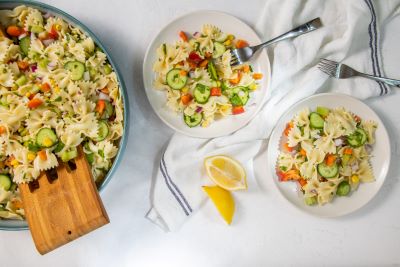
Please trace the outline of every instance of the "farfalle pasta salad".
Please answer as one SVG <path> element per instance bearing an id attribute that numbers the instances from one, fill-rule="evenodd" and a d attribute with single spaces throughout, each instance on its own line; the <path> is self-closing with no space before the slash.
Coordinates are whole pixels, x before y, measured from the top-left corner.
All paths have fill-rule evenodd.
<path id="1" fill-rule="evenodd" d="M 307 108 L 300 111 L 287 125 L 281 140 L 281 151 L 277 163 L 277 173 L 281 182 L 294 181 L 298 183 L 307 205 L 324 204 L 332 201 L 335 196 L 346 196 L 358 188 L 360 183 L 374 182 L 374 177 L 369 160 L 371 156 L 372 146 L 375 142 L 374 134 L 377 127 L 377 122 L 362 119 L 343 108 L 329 109 L 325 107 L 317 107 L 315 111 L 311 111 Z"/>
<path id="2" fill-rule="evenodd" d="M 249 45 L 245 40 L 237 39 L 231 34 L 226 34 L 214 25 L 203 25 L 201 31 L 190 35 L 182 31 L 179 33 L 180 39 L 172 44 L 162 44 L 157 50 L 158 59 L 154 64 L 153 68 L 156 74 L 154 84 L 155 88 L 166 92 L 168 107 L 179 114 L 183 114 L 184 121 L 188 127 L 195 127 L 199 125 L 206 127 L 215 120 L 230 115 L 237 115 L 245 112 L 245 107 L 251 97 L 251 93 L 259 87 L 257 81 L 264 76 L 260 73 L 254 73 L 251 66 L 247 64 L 231 67 L 230 63 L 231 57 L 230 50 L 234 48 L 241 48 Z"/>
<path id="3" fill-rule="evenodd" d="M 118 150 L 118 143 L 123 133 L 123 105 L 117 77 L 107 60 L 105 53 L 80 29 L 68 23 L 63 19 L 27 6 L 19 6 L 12 10 L 0 10 L 0 22 L 2 30 L 0 36 L 0 206 L 0 218 L 23 219 L 24 214 L 19 196 L 17 184 L 26 183 L 38 178 L 41 172 L 57 167 L 61 161 L 66 162 L 75 158 L 78 154 L 77 147 L 82 144 L 96 182 L 100 183 L 110 168 Z"/>

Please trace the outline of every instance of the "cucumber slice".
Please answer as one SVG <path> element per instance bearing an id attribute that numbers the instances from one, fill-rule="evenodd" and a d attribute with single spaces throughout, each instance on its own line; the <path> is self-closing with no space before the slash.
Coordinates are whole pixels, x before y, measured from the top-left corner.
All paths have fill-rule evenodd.
<path id="1" fill-rule="evenodd" d="M 73 159 L 77 157 L 78 156 L 78 152 L 76 147 L 74 147 L 74 148 L 68 151 L 63 152 L 61 156 L 61 160 L 64 162 L 68 162 L 68 161 Z"/>
<path id="2" fill-rule="evenodd" d="M 202 104 L 206 103 L 210 97 L 211 91 L 209 87 L 202 84 L 197 84 L 194 90 L 194 97 L 196 102 Z"/>
<path id="3" fill-rule="evenodd" d="M 367 140 L 367 133 L 361 128 L 357 128 L 354 133 L 350 134 L 352 135 L 347 136 L 347 141 L 350 146 L 355 147 L 359 147 L 365 144 Z"/>
<path id="4" fill-rule="evenodd" d="M 323 129 L 325 120 L 317 113 L 313 112 L 310 115 L 310 124 L 312 128 L 319 129 Z"/>
<path id="5" fill-rule="evenodd" d="M 317 204 L 317 197 L 315 196 L 311 197 L 306 197 L 304 200 L 306 205 L 311 206 Z"/>
<path id="6" fill-rule="evenodd" d="M 101 118 L 103 119 L 107 119 L 111 117 L 114 113 L 114 108 L 113 106 L 109 101 L 105 100 L 105 109 L 103 113 Z"/>
<path id="7" fill-rule="evenodd" d="M 54 131 L 50 128 L 43 128 L 41 129 L 40 129 L 36 136 L 36 144 L 41 147 L 44 148 L 49 148 L 57 144 L 58 143 L 58 139 L 57 136 Z"/>
<path id="8" fill-rule="evenodd" d="M 202 116 L 201 113 L 195 113 L 191 116 L 189 116 L 184 114 L 184 121 L 186 124 L 187 125 L 192 128 L 200 124 L 202 120 Z"/>
<path id="9" fill-rule="evenodd" d="M 104 120 L 100 120 L 99 123 L 98 136 L 95 141 L 101 141 L 105 139 L 109 134 L 109 128 L 108 123 Z"/>
<path id="10" fill-rule="evenodd" d="M 320 175 L 325 178 L 331 178 L 336 177 L 339 171 L 339 168 L 337 164 L 335 163 L 331 166 L 326 165 L 324 162 L 317 165 L 317 170 Z"/>
<path id="11" fill-rule="evenodd" d="M 243 106 L 243 104 L 241 99 L 237 94 L 233 94 L 233 96 L 229 99 L 232 105 L 235 106 Z"/>
<path id="12" fill-rule="evenodd" d="M 36 33 L 40 33 L 44 31 L 44 28 L 41 26 L 37 25 L 33 25 L 30 30 L 31 32 Z"/>
<path id="13" fill-rule="evenodd" d="M 317 112 L 320 116 L 324 117 L 328 116 L 328 115 L 330 111 L 328 108 L 320 106 L 319 105 L 316 109 L 316 114 Z"/>
<path id="14" fill-rule="evenodd" d="M 249 96 L 249 92 L 248 88 L 242 86 L 238 86 L 238 87 L 233 88 L 233 93 L 237 95 L 240 99 L 243 106 L 248 102 Z"/>
<path id="15" fill-rule="evenodd" d="M 20 76 L 15 82 L 18 86 L 22 86 L 26 84 L 28 81 L 27 77 L 24 75 Z"/>
<path id="16" fill-rule="evenodd" d="M 212 57 L 215 59 L 221 57 L 224 53 L 226 50 L 225 46 L 221 43 L 217 42 L 214 42 L 214 48 Z"/>
<path id="17" fill-rule="evenodd" d="M 181 69 L 177 68 L 174 68 L 167 73 L 166 78 L 167 83 L 171 88 L 175 90 L 179 90 L 183 88 L 186 84 L 188 79 L 187 75 L 181 75 Z"/>
<path id="18" fill-rule="evenodd" d="M 66 145 L 62 142 L 60 140 L 57 144 L 57 145 L 54 150 L 55 153 L 57 153 L 61 151 L 65 146 Z"/>
<path id="19" fill-rule="evenodd" d="M 210 75 L 211 78 L 216 81 L 218 80 L 218 76 L 214 63 L 210 60 L 208 63 L 208 71 Z"/>
<path id="20" fill-rule="evenodd" d="M 69 61 L 71 62 L 67 62 L 64 66 L 65 69 L 70 71 L 71 73 L 71 79 L 75 81 L 78 80 L 82 79 L 83 76 L 86 69 L 84 64 L 78 61 Z"/>
<path id="21" fill-rule="evenodd" d="M 12 182 L 9 176 L 5 174 L 0 174 L 0 187 L 6 191 L 8 191 L 10 188 L 12 184 Z"/>
<path id="22" fill-rule="evenodd" d="M 86 158 L 89 164 L 92 165 L 94 162 L 94 153 L 88 153 L 90 154 L 85 154 L 86 156 Z"/>
<path id="23" fill-rule="evenodd" d="M 351 187 L 349 183 L 350 182 L 344 181 L 340 182 L 337 188 L 336 194 L 339 196 L 346 196 L 350 193 L 351 189 Z"/>
<path id="24" fill-rule="evenodd" d="M 227 40 L 228 36 L 227 34 L 223 33 L 221 33 L 216 39 L 215 37 L 215 41 L 218 42 L 222 43 L 223 42 Z"/>
<path id="25" fill-rule="evenodd" d="M 25 36 L 27 37 L 22 38 L 20 41 L 19 45 L 21 50 L 25 56 L 27 56 L 29 52 L 31 43 L 31 40 L 29 36 Z"/>

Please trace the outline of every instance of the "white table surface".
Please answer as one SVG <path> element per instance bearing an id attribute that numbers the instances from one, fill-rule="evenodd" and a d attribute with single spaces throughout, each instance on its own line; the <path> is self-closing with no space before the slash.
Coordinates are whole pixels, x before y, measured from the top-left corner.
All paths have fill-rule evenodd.
<path id="1" fill-rule="evenodd" d="M 106 189 L 102 192 L 102 198 L 111 220 L 110 224 L 44 256 L 38 255 L 28 231 L 14 232 L 0 232 L 0 266 L 268 266 L 285 265 L 308 266 L 363 265 L 376 266 L 400 264 L 400 186 L 399 182 L 400 172 L 400 112 L 399 107 L 400 95 L 398 91 L 387 97 L 366 101 L 381 117 L 388 129 L 392 142 L 392 162 L 387 180 L 379 193 L 368 205 L 351 215 L 336 219 L 322 219 L 309 216 L 293 208 L 280 196 L 266 170 L 266 152 L 259 155 L 255 164 L 257 181 L 249 181 L 250 191 L 236 194 L 237 209 L 232 227 L 227 227 L 218 216 L 212 204 L 208 202 L 201 211 L 194 215 L 178 232 L 165 233 L 146 219 L 144 215 L 149 208 L 149 190 L 155 159 L 173 132 L 162 123 L 151 109 L 144 92 L 142 80 L 142 62 L 146 48 L 159 29 L 176 16 L 198 9 L 210 9 L 223 10 L 239 17 L 249 24 L 254 25 L 263 6 L 263 0 L 246 1 L 202 0 L 141 0 L 129 1 L 85 0 L 51 0 L 46 2 L 63 10 L 77 18 L 93 30 L 109 49 L 121 68 L 128 90 L 131 111 L 130 132 L 127 149 L 119 169 Z M 400 78 L 400 54 L 398 48 L 400 33 L 395 25 L 400 25 L 400 18 L 396 17 L 383 33 L 384 43 L 383 49 L 384 67 L 388 76 Z"/>

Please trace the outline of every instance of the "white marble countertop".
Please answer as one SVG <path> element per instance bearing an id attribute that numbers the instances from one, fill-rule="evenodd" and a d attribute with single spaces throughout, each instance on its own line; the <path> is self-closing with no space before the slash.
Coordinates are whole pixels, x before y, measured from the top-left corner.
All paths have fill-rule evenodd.
<path id="1" fill-rule="evenodd" d="M 112 180 L 101 195 L 111 220 L 110 224 L 44 256 L 38 254 L 28 231 L 14 232 L 0 232 L 0 266 L 192 266 L 257 266 L 294 265 L 299 266 L 346 265 L 350 266 L 363 265 L 377 266 L 400 264 L 400 186 L 399 182 L 400 174 L 400 111 L 398 107 L 400 100 L 400 89 L 395 89 L 391 96 L 366 101 L 381 117 L 388 129 L 392 143 L 392 162 L 386 182 L 380 192 L 368 205 L 351 215 L 336 219 L 321 219 L 310 216 L 290 207 L 275 189 L 266 169 L 266 153 L 260 154 L 255 163 L 257 181 L 249 181 L 251 191 L 237 196 L 237 210 L 233 225 L 228 227 L 221 221 L 210 201 L 177 232 L 165 233 L 143 217 L 149 208 L 149 197 L 150 183 L 156 158 L 173 132 L 161 122 L 152 110 L 145 96 L 142 79 L 142 62 L 146 48 L 159 29 L 176 16 L 198 9 L 212 9 L 221 10 L 237 16 L 253 26 L 263 6 L 263 0 L 241 1 L 207 0 L 200 1 L 190 0 L 142 0 L 128 1 L 86 0 L 46 0 L 46 2 L 65 11 L 83 22 L 98 36 L 109 49 L 122 72 L 128 91 L 131 110 L 130 133 L 126 152 L 119 168 Z M 387 76 L 400 78 L 398 44 L 400 33 L 395 25 L 400 23 L 400 18 L 396 17 L 383 32 L 383 61 Z"/>

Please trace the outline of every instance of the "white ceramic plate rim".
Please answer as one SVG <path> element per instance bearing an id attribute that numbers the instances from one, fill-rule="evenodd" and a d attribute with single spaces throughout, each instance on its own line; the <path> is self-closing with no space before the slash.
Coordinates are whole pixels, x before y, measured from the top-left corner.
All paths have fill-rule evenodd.
<path id="1" fill-rule="evenodd" d="M 386 178 L 389 168 L 391 156 L 389 136 L 384 124 L 377 114 L 367 105 L 361 101 L 357 99 L 347 95 L 336 93 L 323 93 L 308 97 L 298 102 L 282 115 L 274 129 L 269 140 L 267 157 L 269 173 L 271 174 L 275 185 L 283 198 L 294 207 L 309 214 L 320 217 L 331 218 L 347 215 L 360 209 L 372 200 L 381 188 Z M 339 205 L 335 202 L 336 196 L 332 203 L 328 203 L 322 206 L 317 206 L 309 207 L 304 204 L 302 198 L 297 194 L 297 201 L 292 201 L 285 195 L 288 191 L 292 191 L 296 187 L 295 183 L 280 183 L 277 178 L 275 166 L 279 153 L 278 149 L 280 140 L 284 126 L 293 116 L 296 112 L 305 107 L 310 107 L 318 105 L 318 100 L 331 97 L 338 97 L 344 100 L 352 102 L 360 108 L 365 109 L 373 118 L 368 115 L 358 114 L 364 119 L 368 119 L 375 120 L 378 124 L 379 137 L 377 133 L 376 141 L 384 146 L 379 148 L 384 150 L 383 155 L 378 155 L 383 158 L 379 174 L 377 168 L 373 168 L 376 181 L 369 183 L 361 184 L 360 187 L 367 186 L 372 186 L 376 189 L 366 197 L 364 201 L 358 203 L 352 202 L 352 196 L 342 200 L 346 202 L 347 209 L 328 214 L 320 211 L 329 205 Z M 340 107 L 344 105 L 333 103 L 331 107 Z M 352 111 L 352 107 L 343 106 L 350 111 Z M 355 194 L 359 193 L 360 188 L 353 193 Z M 371 162 L 374 166 L 374 157 Z M 374 156 L 375 147 L 372 152 Z M 294 196 L 297 193 L 292 192 Z M 343 202 L 339 203 L 343 206 Z"/>
<path id="2" fill-rule="evenodd" d="M 265 90 L 262 94 L 262 98 L 257 100 L 258 102 L 256 107 L 251 112 L 251 116 L 249 116 L 244 120 L 240 121 L 235 127 L 228 129 L 221 127 L 221 130 L 217 133 L 208 133 L 206 129 L 201 134 L 195 133 L 189 127 L 181 128 L 175 127 L 166 117 L 163 113 L 164 111 L 157 108 L 152 98 L 153 91 L 158 91 L 153 88 L 152 84 L 154 77 L 154 72 L 148 70 L 152 69 L 153 62 L 150 63 L 151 53 L 156 53 L 156 48 L 160 45 L 156 43 L 162 33 L 168 30 L 171 25 L 194 15 L 202 14 L 205 16 L 215 16 L 228 17 L 238 23 L 249 32 L 249 34 L 254 35 L 255 42 L 262 43 L 256 32 L 248 25 L 236 17 L 224 12 L 212 10 L 199 10 L 193 12 L 187 13 L 176 18 L 170 22 L 158 32 L 151 42 L 146 51 L 143 63 L 143 81 L 147 97 L 154 111 L 161 120 L 172 129 L 188 136 L 200 138 L 213 138 L 228 135 L 238 130 L 248 124 L 257 114 L 270 93 L 269 91 L 271 78 L 271 69 L 269 59 L 266 51 L 261 51 L 257 56 L 256 54 L 257 60 L 256 61 L 260 68 L 264 70 L 263 73 L 265 78 L 263 82 L 265 84 L 258 90 Z M 215 25 L 223 29 L 223 20 L 221 20 L 221 25 Z M 224 120 L 232 119 L 233 115 L 223 119 Z M 184 25 L 181 30 L 185 30 Z M 218 121 L 212 123 L 214 124 L 218 123 Z M 166 101 L 165 95 L 163 100 Z M 178 117 L 181 114 L 177 114 Z"/>

